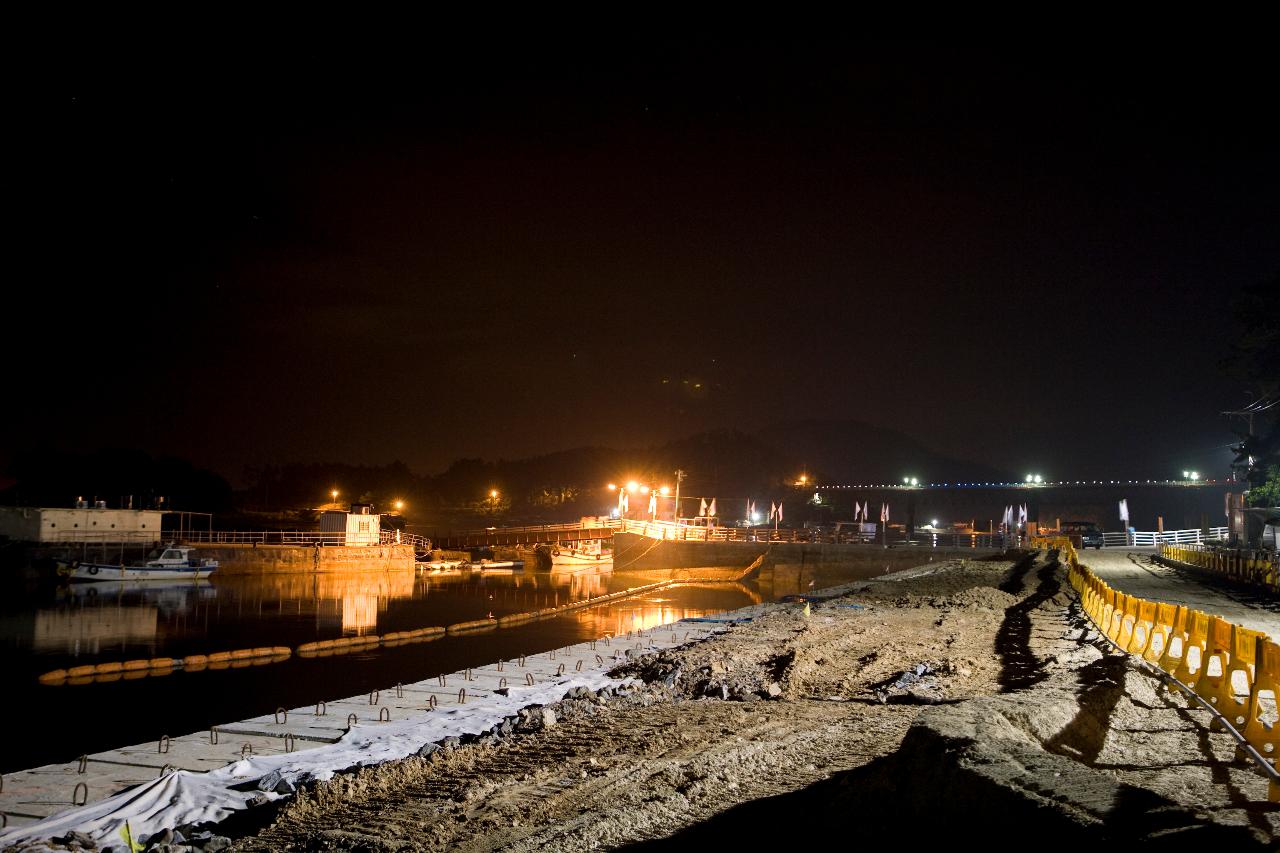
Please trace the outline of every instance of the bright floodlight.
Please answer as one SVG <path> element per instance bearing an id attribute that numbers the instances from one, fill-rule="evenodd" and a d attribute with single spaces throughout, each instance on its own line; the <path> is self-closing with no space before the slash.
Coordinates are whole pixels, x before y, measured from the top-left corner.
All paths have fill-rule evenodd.
<path id="1" fill-rule="evenodd" d="M 1043 482 L 1043 477 L 1040 475 L 1036 475 L 1034 479 L 1035 483 L 1039 484 Z"/>
<path id="2" fill-rule="evenodd" d="M 667 486 L 663 486 L 658 490 L 662 496 L 667 496 L 670 492 L 670 488 Z"/>
<path id="3" fill-rule="evenodd" d="M 607 486 L 608 490 L 613 491 L 617 490 L 617 485 L 614 483 L 609 483 Z"/>
<path id="4" fill-rule="evenodd" d="M 495 489 L 491 489 L 489 492 L 489 497 L 492 499 L 497 499 L 499 492 Z"/>
<path id="5" fill-rule="evenodd" d="M 910 484 L 913 486 L 918 485 L 918 479 L 914 477 L 913 476 L 910 480 Z"/>
<path id="6" fill-rule="evenodd" d="M 1190 479 L 1190 471 L 1183 470 L 1183 476 L 1184 480 L 1186 479 Z"/>
<path id="7" fill-rule="evenodd" d="M 650 488 L 647 484 L 640 487 L 641 494 L 647 494 L 650 492 Z"/>
<path id="8" fill-rule="evenodd" d="M 938 526 L 938 520 L 934 518 L 931 522 L 931 526 L 935 528 L 939 527 Z"/>
<path id="9" fill-rule="evenodd" d="M 1194 471 L 1190 472 L 1190 474 L 1191 480 L 1198 480 L 1199 476 L 1198 472 Z"/>
<path id="10" fill-rule="evenodd" d="M 752 513 L 750 519 L 752 523 L 758 523 L 760 519 L 760 513 Z"/>
<path id="11" fill-rule="evenodd" d="M 396 500 L 394 503 L 395 509 L 398 511 L 402 510 L 404 504 L 402 500 Z"/>
<path id="12" fill-rule="evenodd" d="M 627 490 L 632 493 L 636 492 L 638 488 L 636 481 L 632 480 L 627 483 Z"/>
<path id="13" fill-rule="evenodd" d="M 1026 474 L 1025 482 L 1030 483 L 1033 481 L 1033 475 L 1029 474 L 1027 476 Z"/>

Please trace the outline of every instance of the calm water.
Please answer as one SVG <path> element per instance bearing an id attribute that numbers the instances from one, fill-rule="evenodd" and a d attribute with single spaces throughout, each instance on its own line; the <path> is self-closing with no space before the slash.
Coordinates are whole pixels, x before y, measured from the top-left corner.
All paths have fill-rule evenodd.
<path id="1" fill-rule="evenodd" d="M 74 759 L 83 754 L 185 734 L 271 712 L 351 696 L 574 643 L 732 609 L 925 562 L 932 554 L 895 553 L 869 548 L 858 566 L 776 565 L 759 581 L 679 586 L 519 627 L 319 658 L 292 657 L 281 663 L 78 685 L 46 686 L 36 682 L 40 674 L 54 669 L 139 658 L 173 657 L 263 646 L 296 646 L 314 640 L 408 630 L 531 610 L 654 582 L 662 573 L 611 572 L 427 575 L 414 570 L 221 576 L 203 583 L 110 582 L 64 585 L 10 581 L 0 588 L 0 663 L 7 678 L 6 700 L 0 703 L 0 722 L 9 736 L 0 741 L 0 773 Z"/>
<path id="2" fill-rule="evenodd" d="M 81 754 L 183 734 L 273 711 L 353 695 L 586 640 L 749 605 L 771 597 L 753 583 L 677 587 L 525 626 L 324 658 L 293 657 L 283 663 L 72 686 L 39 686 L 37 676 L 52 669 L 137 658 L 173 657 L 258 646 L 295 646 L 313 640 L 405 630 L 525 611 L 652 582 L 655 577 L 641 573 L 470 575 L 435 577 L 409 571 L 227 576 L 199 584 L 100 583 L 6 589 L 0 614 L 0 658 L 9 686 L 8 699 L 0 704 L 0 720 L 9 734 L 0 748 L 0 772 L 74 759 Z"/>

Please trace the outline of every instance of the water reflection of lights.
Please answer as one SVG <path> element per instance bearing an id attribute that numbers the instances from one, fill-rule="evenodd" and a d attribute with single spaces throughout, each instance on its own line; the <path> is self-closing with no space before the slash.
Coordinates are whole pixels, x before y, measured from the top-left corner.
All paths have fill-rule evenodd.
<path id="1" fill-rule="evenodd" d="M 286 601 L 296 603 L 298 612 L 302 611 L 302 602 L 309 602 L 318 616 L 337 612 L 343 633 L 367 633 L 376 630 L 379 614 L 387 610 L 392 600 L 413 598 L 417 573 L 411 568 L 403 571 L 368 571 L 358 570 L 338 572 L 255 575 L 230 575 L 217 580 L 218 587 L 233 592 L 237 598 L 250 601 L 274 601 L 281 605 Z"/>
<path id="2" fill-rule="evenodd" d="M 84 608 L 72 610 L 38 610 L 35 615 L 32 648 L 39 653 L 64 652 L 72 654 L 97 654 L 103 646 L 152 643 L 157 636 L 158 610 L 154 607 L 134 607 L 113 606 L 101 608 Z"/>

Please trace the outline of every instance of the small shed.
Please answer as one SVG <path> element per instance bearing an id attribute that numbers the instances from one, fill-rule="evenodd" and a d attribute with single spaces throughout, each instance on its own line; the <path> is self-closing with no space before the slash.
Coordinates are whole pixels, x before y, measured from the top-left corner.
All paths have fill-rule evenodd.
<path id="1" fill-rule="evenodd" d="M 321 513 L 319 521 L 319 532 L 330 535 L 325 537 L 327 545 L 364 546 L 378 545 L 380 541 L 380 515 L 373 512 L 372 504 L 352 504 L 349 511 L 328 510 Z"/>

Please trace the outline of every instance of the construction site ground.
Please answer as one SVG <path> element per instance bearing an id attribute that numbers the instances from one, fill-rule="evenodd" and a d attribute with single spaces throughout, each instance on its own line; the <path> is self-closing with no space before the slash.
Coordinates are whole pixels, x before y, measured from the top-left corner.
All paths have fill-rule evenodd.
<path id="1" fill-rule="evenodd" d="M 1280 818 L 1261 771 L 1238 756 L 1229 735 L 1210 731 L 1208 714 L 1167 689 L 1126 656 L 1110 651 L 1087 623 L 1054 553 L 933 564 L 767 606 L 711 639 L 638 657 L 615 672 L 638 680 L 630 688 L 564 699 L 536 717 L 465 743 L 426 746 L 423 756 L 353 771 L 304 789 L 277 812 L 231 829 L 238 851 L 582 850 L 652 845 L 720 845 L 789 838 L 805 844 L 836 838 L 907 843 L 972 839 L 1050 846 L 1105 839 L 1178 848 L 1223 841 L 1249 848 L 1270 845 Z"/>

